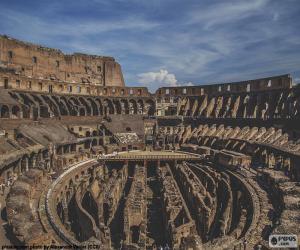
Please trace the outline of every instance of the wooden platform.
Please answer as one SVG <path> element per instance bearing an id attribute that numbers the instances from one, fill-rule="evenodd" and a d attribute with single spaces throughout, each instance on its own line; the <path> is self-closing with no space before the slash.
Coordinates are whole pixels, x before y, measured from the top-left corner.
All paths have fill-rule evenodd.
<path id="1" fill-rule="evenodd" d="M 116 154 L 104 155 L 100 155 L 96 158 L 99 160 L 106 161 L 119 161 L 125 160 L 129 161 L 146 160 L 159 160 L 163 161 L 172 160 L 182 160 L 193 161 L 197 161 L 201 159 L 201 155 L 186 152 L 176 151 L 143 151 L 135 150 L 137 151 L 121 152 L 120 152 Z"/>

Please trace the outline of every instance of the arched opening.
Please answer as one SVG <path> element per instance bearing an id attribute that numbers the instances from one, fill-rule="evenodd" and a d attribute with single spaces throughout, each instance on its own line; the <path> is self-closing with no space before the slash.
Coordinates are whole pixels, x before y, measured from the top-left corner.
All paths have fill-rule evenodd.
<path id="1" fill-rule="evenodd" d="M 70 105 L 70 104 L 65 97 L 61 97 L 61 102 L 63 102 L 67 108 L 69 113 L 69 115 L 76 116 L 77 114 L 77 113 L 73 105 Z"/>
<path id="2" fill-rule="evenodd" d="M 130 228 L 132 241 L 134 243 L 138 243 L 139 239 L 140 231 L 139 226 L 133 226 Z"/>
<path id="3" fill-rule="evenodd" d="M 26 173 L 24 172 L 28 171 L 29 167 L 28 165 L 29 161 L 28 163 L 28 157 L 25 155 L 21 160 L 21 173 Z"/>
<path id="4" fill-rule="evenodd" d="M 90 147 L 90 140 L 88 140 L 84 142 L 84 147 L 85 149 L 89 149 Z"/>
<path id="5" fill-rule="evenodd" d="M 63 102 L 61 102 L 57 96 L 51 96 L 51 98 L 55 104 L 58 108 L 60 112 L 60 114 L 66 116 L 68 115 L 68 111 L 67 108 Z"/>
<path id="6" fill-rule="evenodd" d="M 128 101 L 124 99 L 121 100 L 121 105 L 122 113 L 125 114 L 129 114 L 129 108 Z"/>
<path id="7" fill-rule="evenodd" d="M 20 108 L 17 106 L 13 106 L 12 109 L 12 118 L 21 118 L 20 112 Z"/>
<path id="8" fill-rule="evenodd" d="M 98 140 L 94 139 L 92 141 L 92 146 L 97 146 L 97 141 Z"/>
<path id="9" fill-rule="evenodd" d="M 23 112 L 23 118 L 27 119 L 30 118 L 30 108 L 26 106 L 23 106 L 22 110 Z"/>
<path id="10" fill-rule="evenodd" d="M 98 116 L 99 115 L 99 111 L 97 106 L 95 102 L 95 101 L 90 98 L 88 100 L 91 106 L 92 111 L 92 115 L 94 116 Z"/>
<path id="11" fill-rule="evenodd" d="M 146 102 L 147 110 L 146 110 L 148 115 L 151 116 L 153 116 L 155 113 L 155 104 L 153 100 L 147 100 Z"/>
<path id="12" fill-rule="evenodd" d="M 50 114 L 48 110 L 48 107 L 44 105 L 40 105 L 40 117 L 45 118 L 49 118 L 50 116 Z"/>
<path id="13" fill-rule="evenodd" d="M 79 112 L 80 116 L 85 116 L 85 109 L 83 107 L 79 109 Z"/>
<path id="14" fill-rule="evenodd" d="M 84 98 L 80 97 L 79 100 L 83 106 L 84 105 L 86 108 L 86 112 L 87 116 L 90 116 L 91 114 L 91 108 L 88 104 Z"/>
<path id="15" fill-rule="evenodd" d="M 49 98 L 49 96 L 42 95 L 42 97 L 44 100 L 49 106 L 49 107 L 53 113 L 55 117 L 59 117 L 60 116 L 60 112 L 58 107 L 57 106 L 57 105 L 53 100 Z"/>
<path id="16" fill-rule="evenodd" d="M 102 103 L 100 99 L 95 99 L 95 103 L 98 104 L 97 107 L 98 105 L 99 115 L 103 115 L 103 108 Z"/>
<path id="17" fill-rule="evenodd" d="M 104 102 L 104 111 L 105 115 L 112 114 L 114 114 L 114 108 L 111 100 L 107 99 L 105 99 Z"/>
<path id="18" fill-rule="evenodd" d="M 1 107 L 1 118 L 9 118 L 9 110 L 8 106 L 4 105 Z"/>
<path id="19" fill-rule="evenodd" d="M 122 112 L 122 110 L 121 105 L 119 100 L 114 100 L 115 109 L 117 114 L 121 114 Z"/>
<path id="20" fill-rule="evenodd" d="M 137 104 L 135 100 L 130 100 L 129 103 L 129 110 L 130 114 L 137 114 Z"/>
<path id="21" fill-rule="evenodd" d="M 138 114 L 143 114 L 144 112 L 144 105 L 142 100 L 138 100 L 137 104 L 138 106 Z"/>

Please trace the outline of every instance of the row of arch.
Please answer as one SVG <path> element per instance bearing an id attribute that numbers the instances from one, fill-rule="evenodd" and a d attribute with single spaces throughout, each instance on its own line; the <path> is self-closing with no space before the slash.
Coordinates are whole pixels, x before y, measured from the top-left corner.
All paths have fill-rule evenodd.
<path id="1" fill-rule="evenodd" d="M 17 105 L 6 105 L 2 104 L 4 105 L 0 105 L 0 118 L 21 118 L 21 114 L 22 114 L 21 108 Z"/>
<path id="2" fill-rule="evenodd" d="M 1 118 L 37 118 L 42 117 L 42 118 L 66 116 L 102 116 L 118 114 L 135 114 L 152 116 L 155 112 L 155 102 L 151 99 L 141 99 L 111 98 L 89 97 L 61 96 L 26 93 L 10 92 L 11 97 L 18 101 L 21 104 L 12 106 L 6 105 L 1 105 Z"/>
<path id="3" fill-rule="evenodd" d="M 41 167 L 46 170 L 50 170 L 50 166 L 48 150 L 41 150 L 37 152 L 33 152 L 30 154 L 24 154 L 22 157 L 15 161 L 9 164 L 4 166 L 1 171 L 1 175 L 3 179 L 7 182 L 8 181 L 10 182 L 17 178 L 17 176 L 24 174 L 27 171 L 31 168 Z"/>
<path id="4" fill-rule="evenodd" d="M 293 179 L 296 180 L 300 180 L 300 169 L 296 166 L 300 159 L 297 156 L 281 150 L 278 147 L 277 143 L 282 140 L 284 146 L 287 144 L 285 135 L 281 135 L 281 131 L 276 131 L 272 134 L 270 129 L 268 130 L 262 128 L 258 129 L 256 134 L 253 129 L 248 129 L 246 134 L 244 129 L 232 129 L 231 134 L 236 134 L 233 136 L 223 136 L 216 130 L 210 133 L 209 131 L 203 134 L 198 134 L 189 128 L 182 128 L 181 132 L 177 130 L 177 134 L 164 134 L 159 135 L 163 138 L 163 143 L 165 148 L 172 148 L 178 145 L 188 144 L 208 147 L 213 149 L 220 150 L 224 149 L 241 153 L 252 156 L 252 164 L 270 168 L 275 168 L 283 171 Z M 252 141 L 247 139 L 250 135 L 256 140 Z M 186 136 L 188 130 L 189 136 Z M 259 134 L 264 131 L 266 133 Z M 257 137 L 258 134 L 262 137 Z"/>
<path id="5" fill-rule="evenodd" d="M 257 118 L 261 119 L 278 118 L 300 118 L 300 94 L 287 91 L 274 91 L 272 92 L 254 94 L 235 95 L 211 96 L 204 95 L 197 98 L 189 97 L 179 98 L 178 102 L 177 115 L 200 117 L 227 118 Z"/>

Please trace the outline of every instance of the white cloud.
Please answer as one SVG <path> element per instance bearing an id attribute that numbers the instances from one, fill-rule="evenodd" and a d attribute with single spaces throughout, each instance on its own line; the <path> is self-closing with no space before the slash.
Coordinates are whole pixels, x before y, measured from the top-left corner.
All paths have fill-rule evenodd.
<path id="1" fill-rule="evenodd" d="M 212 26 L 225 23 L 234 21 L 248 17 L 254 13 L 258 11 L 262 11 L 264 6 L 267 4 L 268 0 L 255 0 L 251 1 L 229 1 L 225 2 L 221 1 L 219 3 L 210 5 L 205 8 L 198 9 L 190 13 L 189 23 L 197 23 L 204 24 L 205 28 L 209 28 Z"/>
<path id="2" fill-rule="evenodd" d="M 138 75 L 139 79 L 139 82 L 146 85 L 155 84 L 163 84 L 169 86 L 177 86 L 177 80 L 174 74 L 168 72 L 167 70 L 162 69 L 158 72 L 152 72 L 142 73 Z"/>
<path id="3" fill-rule="evenodd" d="M 185 83 L 179 83 L 174 74 L 170 73 L 166 70 L 165 69 L 161 69 L 157 72 L 149 72 L 138 74 L 138 82 L 146 86 L 151 90 L 153 91 L 160 87 L 168 87 L 187 86 L 191 86 L 195 85 L 191 82 Z"/>

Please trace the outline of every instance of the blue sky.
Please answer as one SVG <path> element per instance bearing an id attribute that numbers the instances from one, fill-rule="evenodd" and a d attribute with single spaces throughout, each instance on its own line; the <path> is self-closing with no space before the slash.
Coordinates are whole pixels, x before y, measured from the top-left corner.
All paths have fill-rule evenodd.
<path id="1" fill-rule="evenodd" d="M 0 0 L 0 32 L 16 38 L 51 47 L 58 48 L 67 53 L 79 52 L 113 56 L 120 62 L 127 85 L 132 86 L 144 85 L 153 90 L 160 86 L 193 85 L 236 81 L 269 76 L 279 74 L 291 73 L 296 82 L 300 82 L 300 0 L 188 0 L 184 1 L 170 0 L 51 0 Z"/>

